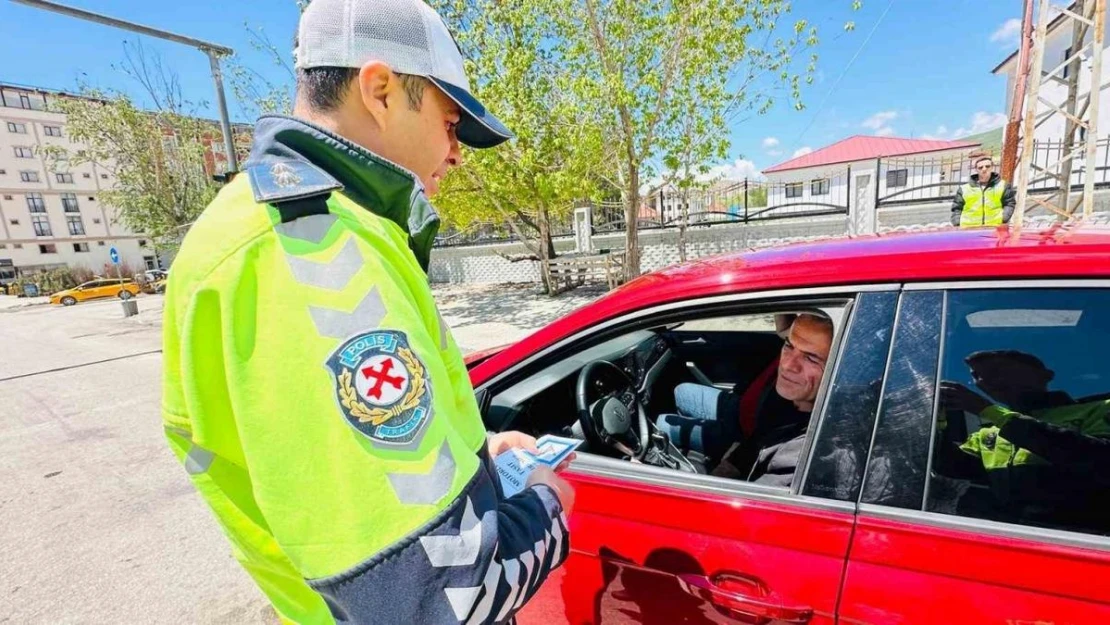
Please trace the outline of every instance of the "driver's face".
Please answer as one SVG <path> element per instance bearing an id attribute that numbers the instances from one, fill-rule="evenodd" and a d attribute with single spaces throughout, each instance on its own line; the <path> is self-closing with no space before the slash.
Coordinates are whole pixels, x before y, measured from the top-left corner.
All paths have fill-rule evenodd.
<path id="1" fill-rule="evenodd" d="M 776 384 L 776 390 L 782 397 L 795 403 L 800 410 L 807 411 L 812 410 L 831 346 L 832 335 L 831 328 L 807 315 L 800 315 L 792 326 L 790 333 L 782 348 Z"/>

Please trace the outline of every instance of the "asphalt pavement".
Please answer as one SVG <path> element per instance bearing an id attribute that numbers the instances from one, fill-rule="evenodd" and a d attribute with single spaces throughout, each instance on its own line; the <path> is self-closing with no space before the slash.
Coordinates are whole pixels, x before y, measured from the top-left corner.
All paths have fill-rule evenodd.
<path id="1" fill-rule="evenodd" d="M 111 299 L 62 308 L 0 295 L 0 579 L 0 623 L 223 623 L 246 624 L 277 622 L 267 602 L 232 557 L 226 540 L 163 439 L 160 414 L 162 296 L 140 296 L 138 316 L 124 319 L 120 302 Z M 553 299 L 535 294 L 529 286 L 436 288 L 442 313 L 465 352 L 516 340 L 566 311 L 593 299 L 598 293 L 581 292 Z"/>

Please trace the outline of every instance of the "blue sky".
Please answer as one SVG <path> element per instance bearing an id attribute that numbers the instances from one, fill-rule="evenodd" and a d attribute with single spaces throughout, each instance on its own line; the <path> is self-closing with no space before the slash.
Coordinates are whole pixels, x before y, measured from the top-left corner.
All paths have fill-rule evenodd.
<path id="1" fill-rule="evenodd" d="M 992 68 L 1015 49 L 1020 0 L 896 0 L 848 72 L 843 72 L 891 0 L 864 0 L 862 10 L 852 12 L 850 0 L 794 0 L 794 14 L 818 26 L 820 37 L 817 80 L 804 91 L 805 110 L 797 112 L 781 97 L 771 113 L 750 119 L 730 131 L 733 145 L 728 162 L 721 165 L 731 177 L 757 171 L 789 158 L 800 150 L 816 149 L 853 134 L 886 134 L 905 137 L 955 138 L 1004 124 L 1005 80 L 990 74 Z M 72 90 L 80 78 L 103 87 L 134 91 L 135 84 L 113 67 L 123 58 L 123 42 L 134 35 L 7 2 L 0 2 L 0 81 Z M 239 51 L 245 64 L 277 81 L 284 80 L 284 72 L 249 46 L 245 23 L 262 28 L 280 48 L 290 47 L 298 13 L 293 0 L 194 0 L 179 3 L 130 0 L 67 0 L 70 4 L 226 45 Z M 142 44 L 178 72 L 186 94 L 194 100 L 215 101 L 207 60 L 201 53 L 179 45 L 145 39 Z M 232 103 L 232 117 L 249 122 Z M 852 19 L 856 30 L 845 33 L 842 25 Z"/>

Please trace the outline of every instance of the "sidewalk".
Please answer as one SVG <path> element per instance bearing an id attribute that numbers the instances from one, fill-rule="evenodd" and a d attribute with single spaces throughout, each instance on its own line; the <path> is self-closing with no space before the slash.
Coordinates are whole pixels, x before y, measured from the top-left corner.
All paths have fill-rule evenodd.
<path id="1" fill-rule="evenodd" d="M 0 312 L 9 311 L 39 305 L 45 305 L 49 303 L 49 298 L 45 296 L 41 297 L 21 298 L 10 295 L 0 295 Z"/>
<path id="2" fill-rule="evenodd" d="M 552 298 L 539 292 L 535 285 L 510 283 L 483 285 L 432 285 L 433 294 L 441 313 L 464 354 L 518 341 L 559 317 L 596 299 L 605 293 L 605 289 L 581 288 Z"/>

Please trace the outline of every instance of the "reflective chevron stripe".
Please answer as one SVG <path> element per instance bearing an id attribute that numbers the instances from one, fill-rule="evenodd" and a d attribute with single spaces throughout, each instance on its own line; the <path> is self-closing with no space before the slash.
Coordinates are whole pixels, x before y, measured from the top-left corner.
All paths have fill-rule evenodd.
<path id="1" fill-rule="evenodd" d="M 468 496 L 458 536 L 423 536 L 419 539 L 427 554 L 432 567 L 463 566 L 473 565 L 476 561 L 480 551 L 483 525 L 486 518 L 490 518 L 491 512 L 487 512 L 481 521 L 474 513 L 473 502 Z"/>
<path id="2" fill-rule="evenodd" d="M 288 254 L 286 256 L 290 269 L 295 279 L 302 284 L 330 290 L 343 290 L 361 269 L 364 263 L 363 257 L 354 238 L 348 238 L 347 242 L 336 256 L 330 261 L 318 262 L 299 256 Z"/>
<path id="3" fill-rule="evenodd" d="M 200 474 L 206 472 L 211 465 L 214 459 L 214 453 L 199 446 L 193 443 L 186 455 L 185 464 L 186 471 L 191 475 Z"/>
<path id="4" fill-rule="evenodd" d="M 333 213 L 324 215 L 310 215 L 285 223 L 276 224 L 274 228 L 280 234 L 287 237 L 315 244 L 319 244 L 324 239 L 331 228 L 337 222 L 337 218 Z"/>
<path id="5" fill-rule="evenodd" d="M 377 287 L 373 287 L 369 293 L 364 297 L 354 310 L 349 313 L 332 309 L 314 306 L 309 306 L 309 311 L 318 332 L 321 336 L 343 340 L 360 332 L 371 331 L 379 327 L 385 315 L 385 308 Z"/>
<path id="6" fill-rule="evenodd" d="M 427 474 L 403 473 L 390 473 L 386 474 L 400 502 L 407 505 L 431 505 L 439 503 L 450 491 L 455 475 L 456 465 L 452 451 L 448 443 L 444 442 L 433 466 Z"/>

